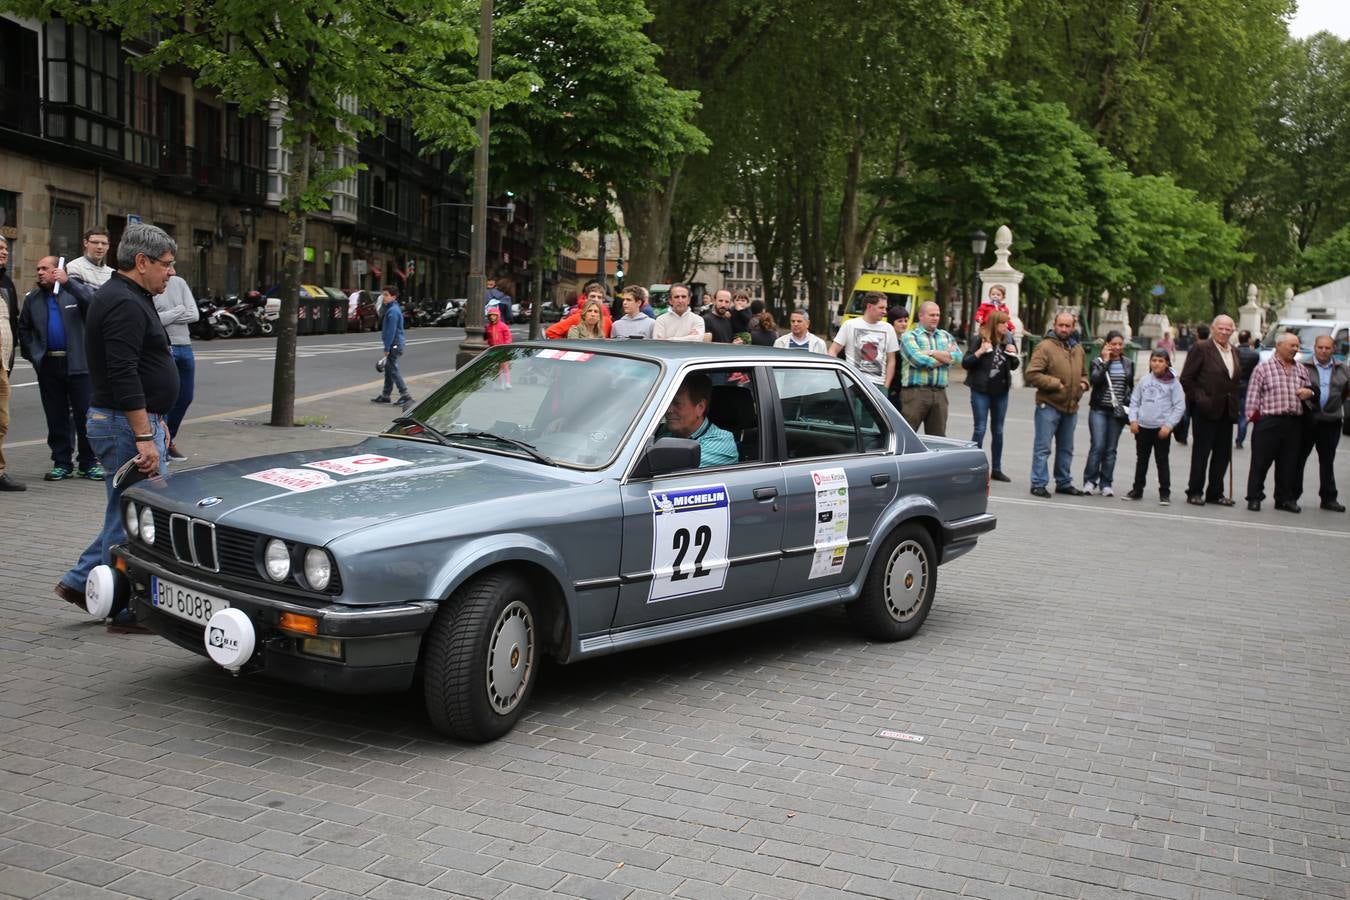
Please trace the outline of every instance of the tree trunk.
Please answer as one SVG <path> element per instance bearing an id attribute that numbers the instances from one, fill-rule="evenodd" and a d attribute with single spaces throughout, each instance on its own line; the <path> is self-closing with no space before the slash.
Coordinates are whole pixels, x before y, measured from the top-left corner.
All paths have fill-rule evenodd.
<path id="1" fill-rule="evenodd" d="M 311 141 L 307 121 L 309 113 L 301 107 L 290 107 L 294 114 L 291 125 L 303 138 L 292 150 L 287 183 L 287 236 L 282 248 L 280 292 L 281 305 L 277 323 L 277 343 L 274 366 L 273 390 L 270 426 L 290 427 L 295 424 L 295 400 L 298 290 L 301 281 L 304 262 L 303 256 L 307 215 L 301 201 L 309 183 L 311 167 Z M 291 91 L 291 96 L 304 96 L 304 88 Z"/>
<path id="2" fill-rule="evenodd" d="M 543 295 L 543 275 L 546 262 L 544 255 L 546 229 L 548 224 L 546 203 L 538 195 L 531 197 L 531 208 L 534 228 L 531 253 L 533 303 L 532 301 L 528 336 L 530 340 L 537 340 L 540 336 L 540 332 Z"/>
<path id="3" fill-rule="evenodd" d="M 863 258 L 868 246 L 858 228 L 859 183 L 861 175 L 863 149 L 861 131 L 856 136 L 847 156 L 845 178 L 842 190 L 839 225 L 840 248 L 842 252 L 844 273 L 843 290 L 850 293 L 863 270 Z"/>
<path id="4" fill-rule="evenodd" d="M 669 253 L 672 211 L 682 165 L 681 160 L 661 186 L 633 192 L 620 192 L 618 198 L 624 217 L 624 224 L 630 234 L 629 257 L 627 261 L 627 278 L 632 283 L 645 286 L 654 283 L 662 283 L 669 275 Z"/>

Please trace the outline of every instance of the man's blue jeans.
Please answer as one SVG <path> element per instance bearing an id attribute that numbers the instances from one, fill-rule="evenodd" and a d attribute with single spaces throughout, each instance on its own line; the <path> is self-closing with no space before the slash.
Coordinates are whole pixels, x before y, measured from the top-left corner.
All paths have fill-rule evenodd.
<path id="1" fill-rule="evenodd" d="M 1051 449 L 1051 440 L 1055 443 L 1054 477 L 1057 487 L 1072 486 L 1071 470 L 1076 413 L 1064 413 L 1049 405 L 1037 403 L 1034 419 L 1035 433 L 1030 482 L 1032 487 L 1047 487 L 1049 479 L 1047 465 Z"/>
<path id="2" fill-rule="evenodd" d="M 1101 487 L 1112 487 L 1119 439 L 1125 423 L 1116 418 L 1110 410 L 1091 409 L 1089 415 L 1089 426 L 1091 441 L 1084 474 L 1084 482 L 1096 483 Z"/>
<path id="3" fill-rule="evenodd" d="M 394 388 L 398 389 L 400 398 L 409 396 L 407 386 L 399 371 L 398 363 L 402 353 L 398 348 L 394 348 L 387 356 L 384 374 L 384 382 L 381 396 L 389 398 Z"/>
<path id="4" fill-rule="evenodd" d="M 87 433 L 90 444 L 107 473 L 104 483 L 107 496 L 107 503 L 101 531 L 80 557 L 75 566 L 61 578 L 61 583 L 83 593 L 89 573 L 95 566 L 110 562 L 108 552 L 113 545 L 126 542 L 120 499 L 121 491 L 114 488 L 113 481 L 116 470 L 137 454 L 133 429 L 122 412 L 90 406 L 87 417 Z M 167 473 L 167 435 L 159 416 L 151 413 L 150 418 L 160 459 L 159 475 Z"/>
<path id="5" fill-rule="evenodd" d="M 175 404 L 167 415 L 168 428 L 171 441 L 177 434 L 182 421 L 194 397 L 195 377 L 195 357 L 191 345 L 172 345 L 171 350 L 179 376 L 179 392 Z"/>
<path id="6" fill-rule="evenodd" d="M 994 395 L 972 390 L 970 396 L 974 427 L 971 440 L 982 448 L 987 424 L 991 437 L 991 467 L 993 471 L 1001 471 L 1001 461 L 1003 445 L 1004 425 L 1009 399 L 1009 393 Z"/>

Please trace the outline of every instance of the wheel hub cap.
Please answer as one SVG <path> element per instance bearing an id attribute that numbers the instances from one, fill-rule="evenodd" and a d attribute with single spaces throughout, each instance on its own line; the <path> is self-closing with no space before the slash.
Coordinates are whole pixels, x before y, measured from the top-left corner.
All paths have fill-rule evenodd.
<path id="1" fill-rule="evenodd" d="M 516 601 L 508 605 L 498 617 L 492 630 L 487 659 L 487 693 L 493 708 L 500 713 L 509 713 L 519 702 L 531 678 L 534 655 L 534 634 L 533 621 L 529 610 L 522 602 Z"/>
<path id="2" fill-rule="evenodd" d="M 918 544 L 906 540 L 896 547 L 887 565 L 885 583 L 885 599 L 887 610 L 896 621 L 906 621 L 914 616 L 920 608 L 926 588 L 929 573 L 926 555 Z"/>

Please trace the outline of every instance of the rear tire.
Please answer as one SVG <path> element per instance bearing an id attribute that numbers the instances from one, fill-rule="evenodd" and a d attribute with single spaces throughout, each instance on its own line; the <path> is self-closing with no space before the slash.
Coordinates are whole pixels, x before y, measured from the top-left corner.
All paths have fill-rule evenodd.
<path id="1" fill-rule="evenodd" d="M 450 737 L 471 742 L 488 742 L 509 732 L 523 714 L 538 678 L 542 633 L 531 590 L 525 581 L 506 572 L 483 575 L 465 584 L 440 606 L 427 635 L 424 652 L 424 701 L 434 728 Z"/>
<path id="2" fill-rule="evenodd" d="M 894 529 L 883 542 L 874 558 L 860 597 L 847 605 L 846 609 L 854 625 L 868 638 L 885 643 L 908 639 L 919 631 L 932 606 L 937 581 L 937 557 L 931 536 L 921 525 L 907 524 Z"/>

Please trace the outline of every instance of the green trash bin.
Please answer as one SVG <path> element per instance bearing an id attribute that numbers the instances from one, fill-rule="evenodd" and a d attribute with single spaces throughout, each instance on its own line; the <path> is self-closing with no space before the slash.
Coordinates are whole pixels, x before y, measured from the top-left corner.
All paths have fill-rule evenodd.
<path id="1" fill-rule="evenodd" d="M 314 333 L 315 320 L 316 316 L 315 300 L 302 290 L 299 294 L 299 298 L 297 310 L 297 335 L 308 335 Z"/>
<path id="2" fill-rule="evenodd" d="M 314 299 L 316 315 L 314 326 L 314 334 L 328 334 L 332 326 L 334 301 L 326 296 Z"/>
<path id="3" fill-rule="evenodd" d="M 1022 337 L 1021 341 L 1022 363 L 1022 369 L 1025 370 L 1030 361 L 1033 352 L 1037 344 L 1044 339 L 1044 335 L 1026 333 Z"/>
<path id="4" fill-rule="evenodd" d="M 348 308 L 349 302 L 346 297 L 340 298 L 329 295 L 333 305 L 329 333 L 345 334 L 348 329 Z"/>

